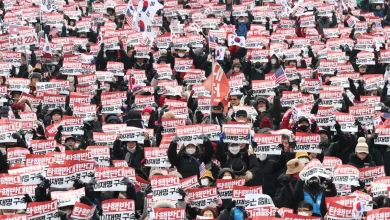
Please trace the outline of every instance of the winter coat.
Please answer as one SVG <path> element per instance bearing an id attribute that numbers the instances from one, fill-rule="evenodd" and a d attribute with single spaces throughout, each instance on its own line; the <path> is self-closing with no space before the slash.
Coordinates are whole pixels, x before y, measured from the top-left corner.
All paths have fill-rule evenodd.
<path id="1" fill-rule="evenodd" d="M 176 150 L 178 144 L 172 141 L 169 146 L 168 151 L 168 158 L 171 165 L 176 167 L 179 173 L 185 178 L 195 175 L 199 175 L 199 167 L 202 162 L 209 161 L 214 153 L 214 150 L 210 141 L 208 141 L 203 144 L 204 148 L 204 152 L 201 152 L 201 148 L 197 147 L 195 154 L 191 155 L 187 154 L 182 148 L 178 154 Z"/>
<path id="2" fill-rule="evenodd" d="M 281 113 L 282 105 L 281 107 L 280 97 L 275 96 L 273 102 L 272 107 L 269 102 L 266 98 L 262 97 L 258 97 L 256 100 L 255 106 L 254 106 L 257 112 L 258 116 L 256 117 L 256 121 L 254 122 L 253 127 L 260 127 L 262 122 L 264 122 L 266 117 L 267 118 L 268 118 L 272 126 L 274 120 L 279 124 L 281 120 Z M 266 104 L 266 111 L 262 112 L 259 112 L 257 108 L 257 103 L 260 101 L 265 102 Z"/>
<path id="3" fill-rule="evenodd" d="M 277 181 L 283 186 L 281 187 L 285 187 L 284 198 L 282 199 L 283 203 L 284 204 L 278 204 L 282 207 L 286 207 L 294 209 L 294 211 L 298 204 L 299 203 L 295 202 L 293 194 L 294 193 L 294 189 L 298 180 L 297 178 L 296 178 L 292 175 L 284 173 L 283 173 L 278 177 Z"/>
<path id="4" fill-rule="evenodd" d="M 138 142 L 136 145 L 136 149 L 134 153 L 131 153 L 131 152 L 127 150 L 126 142 L 121 142 L 120 140 L 116 140 L 114 143 L 113 148 L 113 152 L 112 159 L 121 160 L 125 160 L 129 166 L 130 167 L 137 168 L 141 168 L 141 162 L 144 158 L 144 149 L 138 145 Z"/>
<path id="5" fill-rule="evenodd" d="M 203 118 L 202 124 L 219 124 L 221 127 L 222 125 L 227 123 L 227 117 L 224 115 L 220 116 L 216 116 L 212 115 L 211 116 L 207 116 Z"/>
<path id="6" fill-rule="evenodd" d="M 372 156 L 369 154 L 368 153 L 364 160 L 362 160 L 356 155 L 358 154 L 352 153 L 349 157 L 349 163 L 347 164 L 354 166 L 359 169 L 360 168 L 364 168 L 367 164 L 370 167 L 376 166 L 374 161 L 372 160 Z"/>
<path id="7" fill-rule="evenodd" d="M 351 136 L 345 137 L 345 136 L 343 132 L 341 132 L 337 134 L 338 141 L 333 143 L 331 143 L 330 147 L 325 150 L 324 152 L 324 156 L 329 156 L 336 157 L 341 159 L 343 164 L 347 164 L 349 161 L 349 156 L 353 153 L 355 152 L 355 148 L 357 143 L 354 137 L 355 136 Z"/>
<path id="8" fill-rule="evenodd" d="M 222 143 L 218 143 L 216 149 L 216 158 L 220 163 L 222 168 L 231 168 L 232 164 L 233 164 L 234 160 L 242 160 L 244 164 L 245 163 L 248 168 L 249 166 L 249 159 L 247 151 L 248 148 L 247 147 L 241 150 L 240 151 L 240 152 L 235 155 L 229 152 L 227 148 L 228 148 L 227 144 Z"/>
<path id="9" fill-rule="evenodd" d="M 329 18 L 324 19 L 326 20 L 320 19 L 317 20 L 318 30 L 319 34 L 323 34 L 323 28 L 331 28 L 336 26 L 337 24 L 337 19 L 335 14 L 333 13 L 332 17 L 332 21 L 329 20 Z"/>

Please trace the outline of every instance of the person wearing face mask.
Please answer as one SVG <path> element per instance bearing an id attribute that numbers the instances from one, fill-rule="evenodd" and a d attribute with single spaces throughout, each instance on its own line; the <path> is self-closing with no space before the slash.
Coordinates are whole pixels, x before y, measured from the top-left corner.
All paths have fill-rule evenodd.
<path id="1" fill-rule="evenodd" d="M 216 105 L 212 106 L 212 109 L 211 116 L 207 116 L 203 118 L 202 123 L 203 124 L 218 124 L 221 126 L 227 123 L 227 118 L 223 112 L 224 106 L 221 102 Z"/>
<path id="2" fill-rule="evenodd" d="M 248 123 L 248 115 L 246 111 L 244 110 L 238 110 L 234 117 L 234 118 L 236 122 L 244 123 Z"/>
<path id="3" fill-rule="evenodd" d="M 265 80 L 265 75 L 270 68 L 269 67 L 268 63 L 263 65 L 262 63 L 258 62 L 254 63 L 254 64 L 250 61 L 251 57 L 248 57 L 248 59 L 246 63 L 244 65 L 243 73 L 244 73 L 246 77 L 249 82 L 252 82 L 252 80 Z"/>
<path id="4" fill-rule="evenodd" d="M 236 178 L 244 178 L 245 180 L 245 186 L 255 186 L 262 185 L 264 176 L 262 174 L 260 169 L 259 161 L 254 153 L 252 146 L 251 145 L 248 149 L 247 153 L 248 157 L 248 165 L 242 160 L 233 160 L 229 168 L 232 170 Z M 264 190 L 268 192 L 269 192 L 269 188 L 265 189 L 263 185 L 263 192 Z"/>
<path id="5" fill-rule="evenodd" d="M 224 134 L 223 132 L 220 137 L 220 141 L 217 143 L 216 150 L 216 159 L 220 162 L 221 166 L 222 167 L 226 168 L 227 167 L 231 167 L 235 160 L 240 160 L 244 165 L 245 163 L 245 170 L 247 166 L 248 168 L 248 153 L 247 155 L 248 145 L 246 144 L 242 144 L 232 143 L 228 144 L 223 142 Z"/>
<path id="6" fill-rule="evenodd" d="M 327 16 L 323 16 L 318 19 L 317 20 L 317 27 L 319 34 L 323 35 L 323 28 L 332 28 L 336 26 L 337 24 L 337 18 L 335 12 L 336 11 L 332 11 L 332 18 L 331 22 L 330 20 Z"/>
<path id="7" fill-rule="evenodd" d="M 211 160 L 212 155 L 214 154 L 214 150 L 210 141 L 207 136 L 203 136 L 203 142 L 202 147 L 197 146 L 193 144 L 188 144 L 182 147 L 178 153 L 177 151 L 178 137 L 174 137 L 169 146 L 168 151 L 168 158 L 170 163 L 177 168 L 177 171 L 181 174 L 183 178 L 186 178 L 195 175 L 199 175 L 199 167 L 203 161 L 206 165 L 206 163 Z"/>
<path id="8" fill-rule="evenodd" d="M 326 208 L 325 197 L 329 197 L 336 196 L 337 194 L 336 190 L 332 190 L 328 192 L 325 189 L 321 184 L 320 179 L 316 174 L 310 176 L 305 179 L 299 179 L 294 190 L 294 198 L 296 202 L 304 201 L 310 203 L 313 207 L 313 216 L 325 216 L 326 212 Z M 334 184 L 331 185 L 334 187 Z"/>
<path id="9" fill-rule="evenodd" d="M 306 164 L 310 161 L 310 158 L 308 153 L 306 152 L 298 152 L 295 154 L 295 158 L 300 160 L 301 163 Z"/>
<path id="10" fill-rule="evenodd" d="M 356 146 L 355 153 L 352 153 L 349 158 L 349 164 L 355 167 L 361 169 L 359 168 L 371 167 L 376 166 L 369 151 L 368 144 L 367 146 L 366 140 L 364 137 L 360 137 Z"/>
<path id="11" fill-rule="evenodd" d="M 230 99 L 229 105 L 230 103 L 230 105 L 228 109 L 227 118 L 228 120 L 232 120 L 232 116 L 234 113 L 234 106 L 243 106 L 243 102 L 242 104 L 241 101 L 242 96 L 237 94 L 238 95 L 235 95 L 231 94 Z M 237 114 L 236 112 L 236 116 L 237 118 Z"/>
<path id="12" fill-rule="evenodd" d="M 271 128 L 280 126 L 281 118 L 281 112 L 282 106 L 281 106 L 279 90 L 275 87 L 275 94 L 273 102 L 271 106 L 267 98 L 261 96 L 257 96 L 256 98 L 253 106 L 256 110 L 258 115 L 256 116 L 256 120 L 253 124 L 254 129 L 255 127 L 260 128 L 261 123 L 262 124 L 267 124 L 271 123 L 272 127 Z"/>
<path id="13" fill-rule="evenodd" d="M 387 12 L 386 10 L 388 10 L 388 6 L 387 4 L 383 4 L 383 6 L 380 4 L 376 4 L 375 7 L 374 11 L 374 15 L 378 17 L 383 18 Z"/>
<path id="14" fill-rule="evenodd" d="M 112 91 L 112 83 L 108 82 L 104 82 L 103 92 L 104 90 L 104 92 L 108 92 Z"/>
<path id="15" fill-rule="evenodd" d="M 199 181 L 201 186 L 206 187 L 211 186 L 215 186 L 215 184 L 213 176 L 211 172 L 212 171 L 206 170 L 206 172 L 200 177 Z"/>
<path id="16" fill-rule="evenodd" d="M 291 159 L 293 160 L 289 160 L 286 164 L 287 168 L 287 170 L 278 177 L 277 181 L 280 183 L 281 187 L 277 190 L 273 199 L 277 207 L 286 207 L 290 208 L 295 209 L 296 205 L 296 201 L 294 200 L 293 193 L 296 184 L 299 178 L 299 173 L 301 172 L 305 165 L 298 159 Z"/>
<path id="17" fill-rule="evenodd" d="M 333 137 L 332 144 L 323 152 L 324 156 L 329 156 L 336 157 L 341 159 L 343 164 L 347 164 L 349 162 L 349 158 L 351 154 L 355 153 L 355 148 L 357 144 L 355 136 L 349 133 L 343 132 L 341 129 L 341 125 L 336 121 L 335 127 L 336 133 L 337 134 Z"/>
<path id="18" fill-rule="evenodd" d="M 125 160 L 127 163 L 129 167 L 137 168 L 141 168 L 141 162 L 144 158 L 144 149 L 135 141 L 120 141 L 120 135 L 118 135 L 113 145 L 113 150 L 112 159 L 121 160 Z M 149 145 L 145 142 L 147 142 L 145 139 L 144 146 L 146 147 Z"/>

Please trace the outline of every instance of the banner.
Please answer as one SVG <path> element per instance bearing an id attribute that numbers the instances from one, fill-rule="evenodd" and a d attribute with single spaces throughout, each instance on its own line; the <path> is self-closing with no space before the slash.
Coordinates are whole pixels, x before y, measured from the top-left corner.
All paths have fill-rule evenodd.
<path id="1" fill-rule="evenodd" d="M 245 209 L 247 212 L 249 218 L 255 217 L 258 216 L 266 216 L 270 217 L 275 216 L 275 212 L 276 210 L 273 202 L 271 197 L 269 195 L 263 194 L 246 194 L 245 197 Z"/>
<path id="2" fill-rule="evenodd" d="M 144 165 L 144 166 L 151 167 L 171 167 L 171 165 L 169 161 L 167 153 L 167 149 L 163 148 L 155 147 L 144 147 L 144 154 L 146 161 Z"/>
<path id="3" fill-rule="evenodd" d="M 53 200 L 57 200 L 58 206 L 59 207 L 71 206 L 75 204 L 75 202 L 79 202 L 80 200 L 79 201 L 80 198 L 85 196 L 85 189 L 83 186 L 82 188 L 73 190 L 63 191 L 55 191 L 51 192 L 51 197 Z"/>
<path id="4" fill-rule="evenodd" d="M 227 124 L 223 124 L 222 128 L 223 132 L 225 132 L 224 142 L 227 143 L 244 143 L 249 144 L 249 135 L 251 131 L 251 129 L 249 125 Z"/>
<path id="5" fill-rule="evenodd" d="M 153 199 L 167 199 L 171 200 L 180 199 L 183 197 L 178 193 L 178 188 L 182 187 L 181 186 L 179 178 L 175 176 L 166 175 L 162 176 L 160 175 L 154 176 L 153 175 L 150 181 L 151 181 Z"/>
<path id="6" fill-rule="evenodd" d="M 54 220 L 60 220 L 60 218 L 58 214 L 58 211 L 57 200 L 50 200 L 52 201 L 36 202 L 31 202 L 28 204 L 26 213 L 27 213 L 29 220 L 47 219 Z"/>
<path id="7" fill-rule="evenodd" d="M 384 166 L 374 166 L 376 167 L 372 167 L 362 168 L 358 169 L 360 174 L 359 175 L 360 180 L 364 182 L 366 186 L 369 186 L 376 178 L 385 176 L 385 173 Z"/>
<path id="8" fill-rule="evenodd" d="M 45 175 L 42 166 L 38 165 L 37 165 L 33 166 L 31 166 L 8 170 L 8 173 L 12 175 L 19 175 L 22 180 L 22 184 L 24 185 L 31 184 L 37 184 L 41 183 L 41 179 L 37 176 L 41 176 Z"/>
<path id="9" fill-rule="evenodd" d="M 135 214 L 135 204 L 133 200 L 127 199 L 107 199 L 109 200 L 104 200 L 102 203 L 102 208 L 103 212 L 102 219 L 123 219 L 134 220 L 136 219 Z"/>
<path id="10" fill-rule="evenodd" d="M 94 214 L 96 207 L 96 205 L 92 206 L 87 205 L 79 202 L 76 202 L 73 208 L 72 212 L 70 216 L 73 219 L 83 219 L 88 220 L 86 219 L 91 219 L 91 218 Z"/>
<path id="11" fill-rule="evenodd" d="M 202 125 L 192 125 L 188 126 L 180 126 L 176 127 L 176 132 L 178 139 L 179 137 L 178 143 L 186 145 L 189 144 L 203 144 L 203 136 L 202 132 L 203 128 Z"/>
<path id="12" fill-rule="evenodd" d="M 250 187 L 246 186 L 233 186 L 232 197 L 232 201 L 236 201 L 236 206 L 244 207 L 246 206 L 245 199 L 245 195 L 248 194 L 261 194 L 263 193 L 262 186 L 254 186 Z"/>
<path id="13" fill-rule="evenodd" d="M 232 193 L 234 185 L 235 186 L 244 186 L 245 184 L 245 180 L 244 178 L 241 178 L 237 179 L 217 179 L 216 182 L 216 187 L 217 185 L 219 195 L 221 199 L 231 199 L 232 197 Z"/>
<path id="14" fill-rule="evenodd" d="M 218 194 L 217 187 L 205 187 L 201 188 L 196 188 L 188 189 L 187 192 L 186 197 L 186 201 L 187 199 L 190 201 L 190 205 L 192 208 L 196 208 L 203 209 L 210 206 L 217 206 L 216 202 L 218 197 Z"/>
<path id="15" fill-rule="evenodd" d="M 198 188 L 200 185 L 198 180 L 198 176 L 197 175 L 193 175 L 193 176 L 188 177 L 184 179 L 180 180 L 181 186 L 182 189 L 185 190 L 192 188 Z"/>
<path id="16" fill-rule="evenodd" d="M 97 182 L 94 187 L 95 192 L 96 191 L 126 191 L 126 187 L 128 187 L 123 183 L 122 179 L 126 177 L 128 178 L 130 182 L 135 182 L 135 172 L 134 168 L 128 167 L 100 167 L 96 169 L 95 173 L 95 177 Z"/>
<path id="17" fill-rule="evenodd" d="M 89 146 L 85 149 L 91 152 L 91 155 L 94 160 L 101 166 L 110 166 L 110 148 L 107 146 Z"/>
<path id="18" fill-rule="evenodd" d="M 282 138 L 282 135 L 276 134 L 260 134 L 256 133 L 255 135 L 254 133 L 254 140 L 257 144 L 257 145 L 254 149 L 255 154 L 263 154 L 276 155 L 280 155 L 282 150 L 281 146 L 280 146 Z"/>
<path id="19" fill-rule="evenodd" d="M 0 187 L 1 191 L 0 192 L 0 209 L 26 209 L 28 204 L 23 201 L 23 199 L 25 194 L 29 194 L 30 196 L 34 195 L 35 198 L 35 191 L 36 185 L 5 185 L 1 184 Z"/>
<path id="20" fill-rule="evenodd" d="M 314 134 L 301 132 L 297 132 L 296 135 L 296 144 L 294 148 L 293 147 L 293 152 L 307 152 L 318 153 L 322 153 L 322 151 L 319 147 L 320 139 L 320 135 L 318 134 Z"/>
<path id="21" fill-rule="evenodd" d="M 359 186 L 359 181 L 358 183 L 359 177 L 359 170 L 355 167 L 351 165 L 337 165 L 334 170 L 333 177 L 333 183 L 337 184 L 344 184 L 348 185 Z"/>

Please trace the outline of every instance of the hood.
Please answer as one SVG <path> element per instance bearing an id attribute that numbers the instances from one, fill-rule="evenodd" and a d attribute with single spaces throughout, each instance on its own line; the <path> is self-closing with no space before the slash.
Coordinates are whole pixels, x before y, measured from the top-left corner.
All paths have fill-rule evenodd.
<path id="1" fill-rule="evenodd" d="M 356 165 L 362 167 L 363 167 L 365 163 L 372 164 L 373 160 L 372 162 L 372 156 L 369 154 L 367 154 L 366 158 L 364 160 L 360 160 L 360 158 L 354 153 L 353 153 L 349 156 L 349 160 L 352 165 Z"/>
<path id="2" fill-rule="evenodd" d="M 267 111 L 270 107 L 270 104 L 267 98 L 261 96 L 257 96 L 259 97 L 256 97 L 254 104 L 253 108 L 254 107 L 257 111 L 257 106 L 259 102 L 265 102 L 266 104 Z"/>
<path id="3" fill-rule="evenodd" d="M 229 168 L 222 168 L 224 169 L 220 169 L 218 173 L 218 179 L 221 179 L 224 173 L 224 172 L 228 172 L 231 173 L 233 179 L 235 178 L 235 174 L 234 174 L 233 170 L 232 170 Z"/>

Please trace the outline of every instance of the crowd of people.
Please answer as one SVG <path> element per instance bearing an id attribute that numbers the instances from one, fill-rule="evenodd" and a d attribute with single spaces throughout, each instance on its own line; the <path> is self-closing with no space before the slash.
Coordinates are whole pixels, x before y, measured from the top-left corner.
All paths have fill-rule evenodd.
<path id="1" fill-rule="evenodd" d="M 71 1 L 33 1 L 1 0 L 0 73 L 0 219 L 127 219 L 160 220 L 215 219 L 221 220 L 296 219 L 390 219 L 390 120 L 390 97 L 388 90 L 390 54 L 389 43 L 390 10 L 387 2 L 372 0 L 355 1 L 351 0 L 326 1 L 316 0 L 229 0 L 191 1 L 187 0 Z"/>

